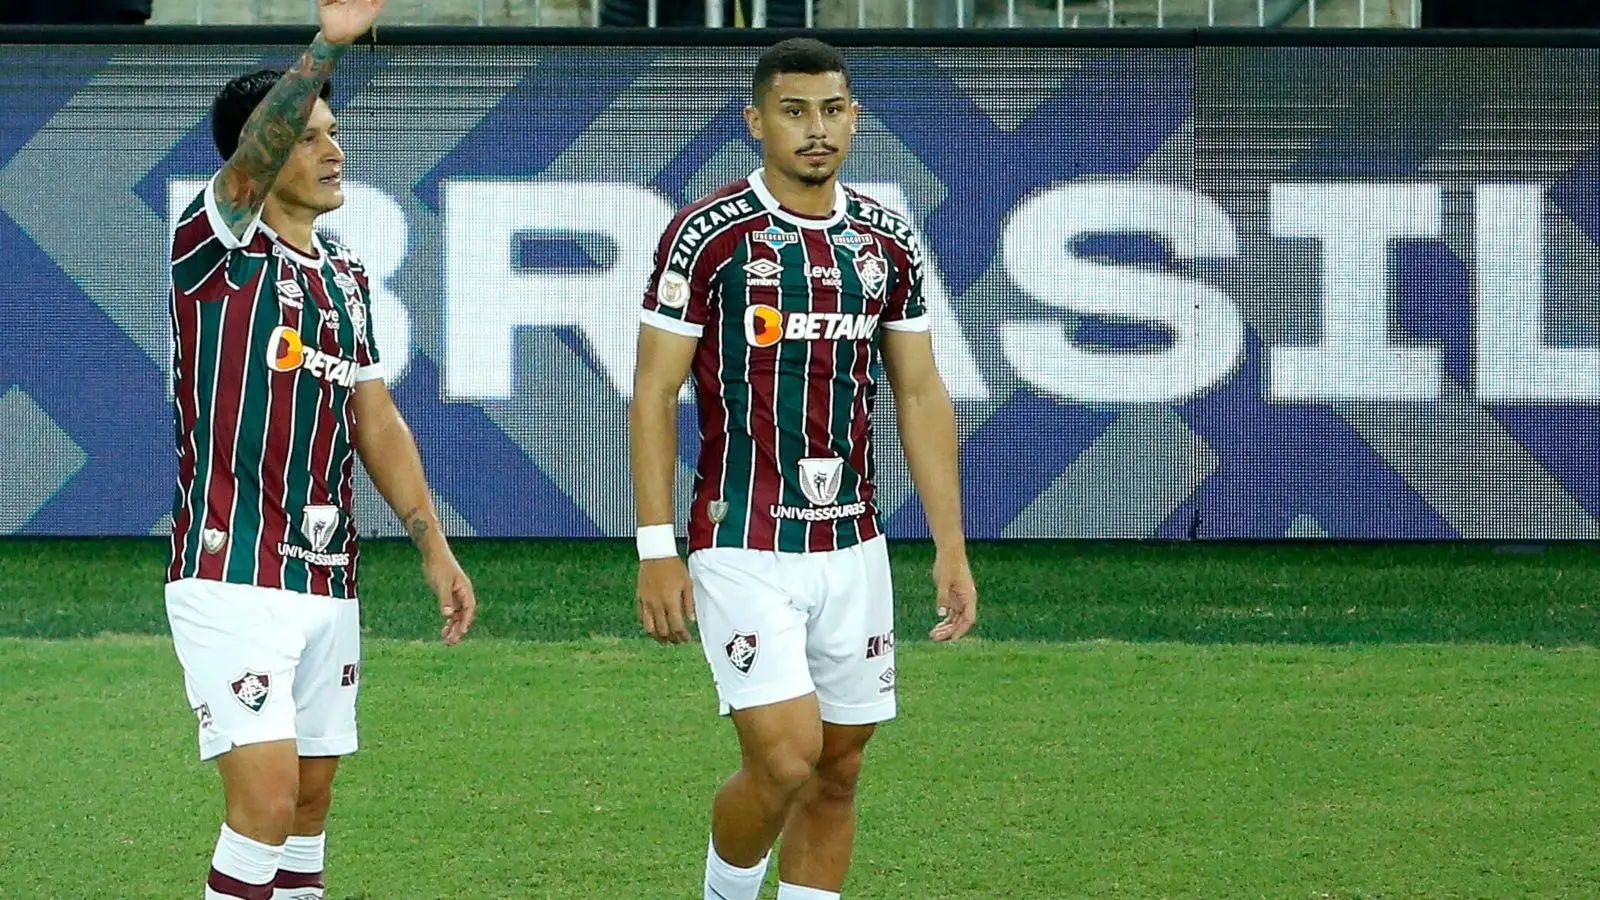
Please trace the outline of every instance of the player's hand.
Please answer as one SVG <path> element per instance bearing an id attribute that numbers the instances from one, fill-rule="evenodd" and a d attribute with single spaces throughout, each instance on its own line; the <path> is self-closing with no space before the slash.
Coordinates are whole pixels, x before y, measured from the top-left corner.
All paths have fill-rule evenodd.
<path id="1" fill-rule="evenodd" d="M 475 617 L 477 603 L 472 583 L 452 554 L 446 551 L 424 559 L 423 565 L 424 576 L 430 588 L 438 599 L 440 612 L 445 622 L 440 633 L 448 646 L 459 642 L 469 629 Z"/>
<path id="2" fill-rule="evenodd" d="M 321 33 L 324 40 L 332 44 L 352 44 L 371 29 L 386 0 L 317 0 L 317 11 Z"/>
<path id="3" fill-rule="evenodd" d="M 692 639 L 686 623 L 695 621 L 695 612 L 692 583 L 686 566 L 681 558 L 674 556 L 660 559 L 644 560 L 640 562 L 636 595 L 639 619 L 645 631 L 659 642 L 675 644 L 688 642 Z"/>
<path id="4" fill-rule="evenodd" d="M 937 614 L 943 619 L 931 629 L 929 636 L 936 641 L 951 641 L 959 639 L 971 629 L 976 620 L 978 599 L 977 592 L 965 553 L 940 553 L 936 554 L 933 574 L 937 592 Z"/>

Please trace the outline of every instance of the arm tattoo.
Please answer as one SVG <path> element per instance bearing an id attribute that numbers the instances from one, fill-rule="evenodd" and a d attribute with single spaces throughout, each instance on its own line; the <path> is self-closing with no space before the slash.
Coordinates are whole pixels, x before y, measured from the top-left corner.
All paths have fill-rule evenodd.
<path id="1" fill-rule="evenodd" d="M 407 533 L 415 543 L 420 543 L 427 533 L 429 528 L 427 521 L 420 515 L 421 507 L 414 507 L 402 517 L 404 526 Z"/>
<path id="2" fill-rule="evenodd" d="M 273 183 L 305 127 L 323 85 L 347 47 L 328 43 L 319 34 L 293 67 L 289 69 L 255 109 L 243 127 L 237 149 L 224 166 L 217 187 L 218 208 L 233 233 L 240 236 L 259 212 Z"/>

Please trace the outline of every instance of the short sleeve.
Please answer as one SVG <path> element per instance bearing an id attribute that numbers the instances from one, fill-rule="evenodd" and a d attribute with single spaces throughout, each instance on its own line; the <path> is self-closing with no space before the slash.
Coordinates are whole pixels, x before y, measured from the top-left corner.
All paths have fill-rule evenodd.
<path id="1" fill-rule="evenodd" d="M 923 292 L 923 255 L 920 242 L 907 228 L 896 240 L 895 278 L 882 319 L 883 327 L 894 331 L 917 332 L 929 330 L 929 322 Z"/>
<path id="2" fill-rule="evenodd" d="M 645 291 L 640 317 L 644 324 L 681 335 L 698 338 L 711 318 L 712 281 L 717 267 L 715 259 L 723 244 L 715 228 L 705 219 L 706 213 L 691 207 L 674 218 L 662 235 L 657 247 L 651 276 Z"/>
<path id="3" fill-rule="evenodd" d="M 220 299 L 225 295 L 224 282 L 226 278 L 229 253 L 247 246 L 256 235 L 260 221 L 259 216 L 252 222 L 242 237 L 235 236 L 227 226 L 217 205 L 215 188 L 216 176 L 212 176 L 202 191 L 186 209 L 172 235 L 170 260 L 172 284 L 176 297 L 206 300 Z"/>
<path id="4" fill-rule="evenodd" d="M 358 339 L 357 354 L 358 369 L 357 382 L 382 378 L 381 354 L 376 339 L 374 306 L 365 269 L 359 265 L 352 265 L 351 272 L 359 291 L 353 301 L 360 303 L 363 310 L 360 325 L 362 332 Z"/>

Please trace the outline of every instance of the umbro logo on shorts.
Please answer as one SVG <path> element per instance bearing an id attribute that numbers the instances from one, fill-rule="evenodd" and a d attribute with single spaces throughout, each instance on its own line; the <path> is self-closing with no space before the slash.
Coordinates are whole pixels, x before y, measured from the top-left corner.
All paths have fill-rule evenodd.
<path id="1" fill-rule="evenodd" d="M 239 702 L 253 713 L 260 713 L 270 695 L 270 678 L 269 674 L 248 671 L 230 684 L 232 692 Z"/>
<path id="2" fill-rule="evenodd" d="M 758 653 L 759 640 L 757 633 L 735 632 L 730 640 L 724 645 L 724 649 L 732 666 L 742 675 L 748 675 L 754 666 Z"/>

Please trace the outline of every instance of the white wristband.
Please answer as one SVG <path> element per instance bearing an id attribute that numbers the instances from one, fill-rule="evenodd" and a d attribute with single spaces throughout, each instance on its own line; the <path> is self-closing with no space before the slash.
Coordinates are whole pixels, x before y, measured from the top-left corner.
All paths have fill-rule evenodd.
<path id="1" fill-rule="evenodd" d="M 674 557 L 679 554 L 673 524 L 662 524 L 639 527 L 636 533 L 636 540 L 638 555 L 641 560 L 648 560 Z"/>

